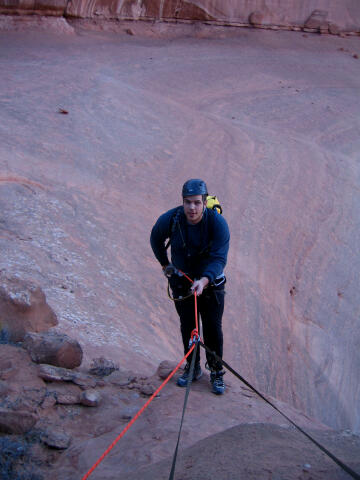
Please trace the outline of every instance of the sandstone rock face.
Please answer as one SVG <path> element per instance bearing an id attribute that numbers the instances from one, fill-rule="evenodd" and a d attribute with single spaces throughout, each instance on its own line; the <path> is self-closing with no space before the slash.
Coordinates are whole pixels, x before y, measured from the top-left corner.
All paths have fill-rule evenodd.
<path id="1" fill-rule="evenodd" d="M 44 15 L 65 15 L 69 17 L 118 19 L 133 20 L 151 20 L 168 21 L 174 20 L 215 22 L 227 25 L 274 25 L 282 27 L 301 27 L 310 22 L 313 26 L 317 22 L 318 12 L 327 11 L 329 21 L 338 24 L 341 30 L 360 31 L 360 8 L 357 0 L 310 0 L 306 2 L 270 0 L 263 1 L 257 0 L 189 0 L 185 1 L 165 0 L 98 0 L 93 1 L 85 0 L 56 1 L 40 0 L 34 4 L 21 0 L 12 1 L 8 0 L 0 0 L 0 13 L 12 14 L 27 13 L 36 13 Z"/>
<path id="2" fill-rule="evenodd" d="M 72 369 L 81 365 L 83 353 L 79 343 L 65 334 L 54 332 L 47 332 L 45 333 L 28 333 L 25 337 L 23 344 L 23 346 L 29 353 L 32 359 L 36 363 L 48 364 L 69 369 Z"/>
<path id="3" fill-rule="evenodd" d="M 45 296 L 41 288 L 33 284 L 14 277 L 10 278 L 3 274 L 0 277 L 0 330 L 9 333 L 10 340 L 17 341 L 21 341 L 27 332 L 40 332 L 48 329 L 58 323 L 56 315 L 51 308 L 46 302 Z"/>

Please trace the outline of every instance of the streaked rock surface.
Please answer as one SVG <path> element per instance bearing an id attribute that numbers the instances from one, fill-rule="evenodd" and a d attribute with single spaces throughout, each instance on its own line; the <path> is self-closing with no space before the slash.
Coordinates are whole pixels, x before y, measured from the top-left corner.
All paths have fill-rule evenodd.
<path id="1" fill-rule="evenodd" d="M 303 2 L 292 0 L 192 0 L 118 0 L 114 1 L 106 0 L 69 0 L 39 0 L 35 2 L 29 2 L 22 0 L 0 0 L 0 13 L 11 14 L 32 14 L 86 18 L 97 18 L 131 20 L 172 21 L 205 21 L 217 24 L 246 26 L 250 25 L 261 26 L 276 26 L 282 28 L 292 27 L 299 28 L 306 26 L 319 31 L 320 26 L 317 21 L 320 12 L 321 24 L 335 24 L 340 30 L 360 32 L 360 8 L 358 0 L 310 0 Z"/>

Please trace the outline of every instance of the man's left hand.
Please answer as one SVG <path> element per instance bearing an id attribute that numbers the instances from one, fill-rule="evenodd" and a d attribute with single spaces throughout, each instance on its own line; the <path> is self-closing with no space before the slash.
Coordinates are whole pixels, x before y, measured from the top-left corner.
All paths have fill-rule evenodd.
<path id="1" fill-rule="evenodd" d="M 201 295 L 204 289 L 208 284 L 209 283 L 209 279 L 206 277 L 202 277 L 201 279 L 197 280 L 194 281 L 191 287 L 191 289 L 194 294 L 195 291 L 197 295 Z"/>

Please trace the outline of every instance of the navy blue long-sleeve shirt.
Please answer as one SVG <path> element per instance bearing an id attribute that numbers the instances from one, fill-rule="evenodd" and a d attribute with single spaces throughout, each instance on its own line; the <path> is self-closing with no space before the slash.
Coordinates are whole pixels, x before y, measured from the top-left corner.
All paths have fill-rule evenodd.
<path id="1" fill-rule="evenodd" d="M 223 273 L 226 264 L 230 238 L 229 229 L 225 218 L 216 211 L 206 208 L 200 222 L 194 225 L 187 222 L 184 212 L 183 207 L 177 207 L 168 211 L 160 216 L 154 226 L 151 233 L 150 242 L 155 256 L 163 267 L 169 263 L 167 252 L 165 245 L 167 239 L 171 237 L 171 263 L 177 268 L 190 275 L 193 279 L 197 278 L 206 277 L 212 282 Z M 178 221 L 175 222 L 175 227 L 171 233 L 174 216 L 178 212 Z"/>

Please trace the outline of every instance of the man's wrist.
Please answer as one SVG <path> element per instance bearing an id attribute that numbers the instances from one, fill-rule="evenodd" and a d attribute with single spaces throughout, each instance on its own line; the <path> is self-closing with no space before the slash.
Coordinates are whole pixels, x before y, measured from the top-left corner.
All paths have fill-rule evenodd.
<path id="1" fill-rule="evenodd" d="M 209 278 L 205 276 L 201 278 L 201 280 L 205 288 L 209 283 Z"/>

